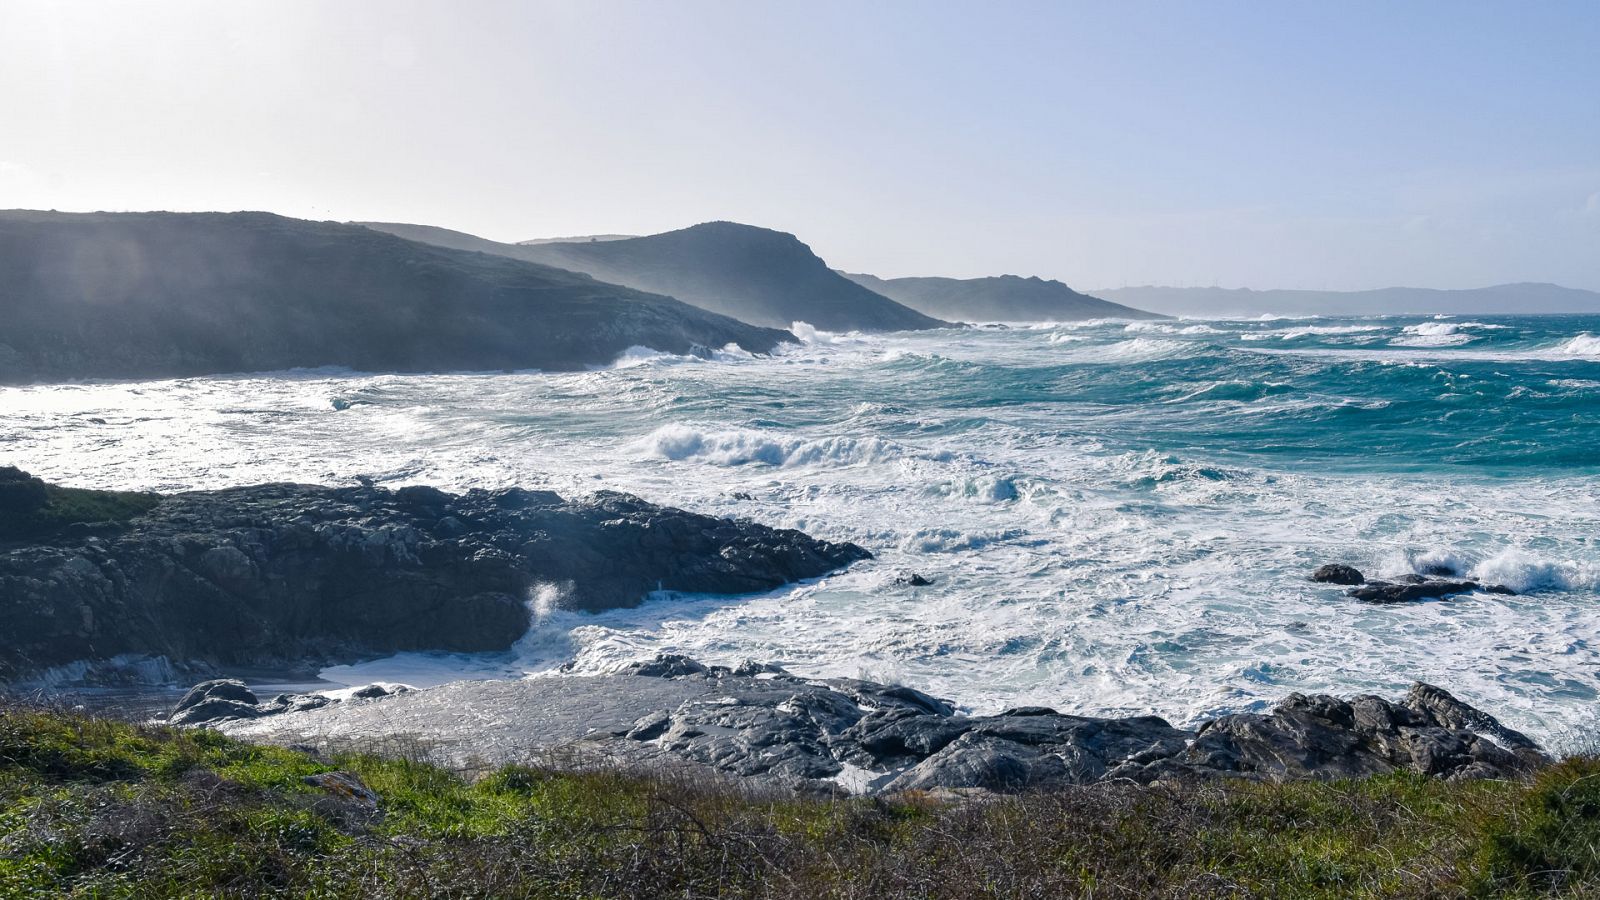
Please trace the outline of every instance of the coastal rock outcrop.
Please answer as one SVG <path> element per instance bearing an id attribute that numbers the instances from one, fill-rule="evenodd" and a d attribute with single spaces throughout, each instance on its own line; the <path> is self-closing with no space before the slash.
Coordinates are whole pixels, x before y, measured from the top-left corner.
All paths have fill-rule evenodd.
<path id="1" fill-rule="evenodd" d="M 1382 580 L 1369 580 L 1358 570 L 1345 564 L 1326 564 L 1315 570 L 1310 577 L 1312 582 L 1351 586 L 1346 595 L 1365 602 L 1380 604 L 1401 603 L 1427 599 L 1433 599 L 1474 592 L 1508 595 L 1516 594 L 1511 588 L 1496 584 L 1483 584 L 1476 581 L 1460 579 L 1455 570 L 1444 567 L 1431 567 L 1426 574 L 1407 574 L 1392 581 Z"/>
<path id="2" fill-rule="evenodd" d="M 890 793 L 909 790 L 968 789 L 1009 792 L 1115 780 L 1137 782 L 1225 778 L 1269 780 L 1334 778 L 1403 771 L 1445 778 L 1520 777 L 1549 762 L 1533 741 L 1437 687 L 1417 683 L 1399 703 L 1368 695 L 1349 699 L 1292 693 L 1268 713 L 1224 715 L 1190 731 L 1153 716 L 1106 718 L 1069 715 L 1044 707 L 1023 707 L 988 716 L 970 716 L 919 690 L 852 679 L 806 679 L 771 666 L 710 667 L 682 656 L 663 656 L 612 675 L 535 678 L 516 682 L 463 682 L 356 704 L 332 704 L 315 710 L 244 716 L 220 726 L 236 736 L 284 743 L 317 742 L 348 746 L 401 734 L 435 750 L 444 762 L 467 765 L 519 762 L 546 752 L 592 754 L 633 767 L 681 766 L 808 792 Z"/>
<path id="3" fill-rule="evenodd" d="M 69 529 L 0 545 L 0 679 L 13 679 L 63 664 L 135 654 L 221 666 L 304 666 L 378 656 L 406 650 L 489 651 L 506 649 L 528 629 L 530 594 L 545 585 L 565 608 L 590 611 L 637 605 L 652 591 L 734 594 L 763 591 L 840 568 L 871 555 L 857 545 L 816 540 L 800 532 L 690 513 L 610 491 L 571 501 L 547 491 L 509 489 L 451 494 L 428 487 L 382 488 L 271 484 L 157 497 L 147 509 L 83 535 Z"/>
<path id="4" fill-rule="evenodd" d="M 1465 581 L 1452 579 L 1431 579 L 1419 575 L 1402 578 L 1396 581 L 1369 581 L 1348 591 L 1348 595 L 1364 602 L 1386 604 L 1440 598 L 1459 594 L 1477 592 L 1508 595 L 1516 593 L 1511 589 L 1501 585 L 1486 585 L 1470 580 Z"/>

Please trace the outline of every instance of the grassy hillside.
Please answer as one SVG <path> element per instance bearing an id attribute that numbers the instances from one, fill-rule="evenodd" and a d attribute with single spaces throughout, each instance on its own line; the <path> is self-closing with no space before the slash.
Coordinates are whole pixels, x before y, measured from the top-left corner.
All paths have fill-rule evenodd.
<path id="1" fill-rule="evenodd" d="M 705 309 L 759 325 L 784 328 L 799 320 L 828 331 L 884 331 L 932 328 L 945 324 L 853 282 L 832 270 L 794 235 L 733 222 L 712 222 L 662 234 L 626 239 L 504 245 L 470 235 L 427 226 L 381 223 L 365 224 L 411 239 L 457 248 L 481 250 L 585 273 L 598 279 L 671 296 Z"/>
<path id="2" fill-rule="evenodd" d="M 1414 776 L 1386 776 L 1357 782 L 1140 787 L 1110 785 L 1022 797 L 959 800 L 924 796 L 829 801 L 753 795 L 676 780 L 515 766 L 467 778 L 400 757 L 352 754 L 328 757 L 243 744 L 209 732 L 136 727 L 77 714 L 0 708 L 0 896 L 11 897 L 744 897 L 1357 897 L 1600 896 L 1600 761 L 1571 759 L 1529 783 L 1436 781 Z"/>
<path id="3" fill-rule="evenodd" d="M 736 343 L 754 352 L 767 351 L 789 335 L 751 326 L 671 300 L 527 262 L 416 243 L 358 226 L 298 220 L 262 213 L 127 213 L 68 214 L 0 211 L 0 383 L 105 377 L 162 377 L 333 365 L 369 370 L 570 369 L 609 362 L 633 344 L 679 353 Z"/>

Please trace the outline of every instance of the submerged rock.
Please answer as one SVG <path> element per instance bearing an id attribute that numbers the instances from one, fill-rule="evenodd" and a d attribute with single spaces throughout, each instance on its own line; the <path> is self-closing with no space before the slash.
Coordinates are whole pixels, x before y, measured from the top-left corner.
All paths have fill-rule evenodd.
<path id="1" fill-rule="evenodd" d="M 731 594 L 765 591 L 871 557 L 858 545 L 817 540 L 797 531 L 689 513 L 610 491 L 571 501 L 550 492 L 512 489 L 451 494 L 428 487 L 382 488 L 269 485 L 163 496 L 108 537 L 37 536 L 0 547 L 0 681 L 70 663 L 133 654 L 167 657 L 176 665 L 305 667 L 417 650 L 474 652 L 504 650 L 529 627 L 528 599 L 539 585 L 554 585 L 562 607 L 590 611 L 637 605 L 655 590 Z"/>
<path id="2" fill-rule="evenodd" d="M 1279 779 L 1337 778 L 1403 770 L 1443 778 L 1520 777 L 1549 762 L 1533 741 L 1439 688 L 1419 683 L 1398 703 L 1369 695 L 1350 699 L 1292 694 L 1269 713 L 1222 716 L 1191 732 L 1152 716 L 1105 718 L 1067 715 L 1045 707 L 1022 707 L 992 716 L 970 716 L 919 690 L 852 679 L 806 679 L 778 670 L 729 669 L 670 654 L 610 676 L 566 676 L 511 682 L 464 682 L 364 702 L 238 719 L 221 725 L 231 735 L 294 744 L 314 735 L 333 747 L 404 736 L 432 749 L 445 764 L 476 765 L 522 761 L 540 753 L 598 755 L 613 763 L 650 768 L 671 764 L 813 793 L 965 789 L 1014 792 L 1121 779 L 1140 783 L 1214 778 Z"/>

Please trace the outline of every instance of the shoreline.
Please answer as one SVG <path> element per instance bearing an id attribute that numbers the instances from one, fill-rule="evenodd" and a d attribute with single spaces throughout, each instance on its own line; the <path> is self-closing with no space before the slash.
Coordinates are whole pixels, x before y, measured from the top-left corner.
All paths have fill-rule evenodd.
<path id="1" fill-rule="evenodd" d="M 664 655 L 612 675 L 560 675 L 511 681 L 462 681 L 425 689 L 369 687 L 340 694 L 258 696 L 239 681 L 216 680 L 198 685 L 177 705 L 171 723 L 212 728 L 245 740 L 333 752 L 401 744 L 426 750 L 424 758 L 451 769 L 476 770 L 556 758 L 580 765 L 607 764 L 630 769 L 687 768 L 802 793 L 894 793 L 916 789 L 1036 790 L 1107 781 L 1158 782 L 1234 778 L 1280 780 L 1323 779 L 1406 771 L 1449 779 L 1522 778 L 1552 761 L 1534 741 L 1438 688 L 1418 683 L 1398 702 L 1370 695 L 1347 699 L 1289 693 L 1270 712 L 1222 715 L 1186 730 L 1155 716 L 1091 717 L 1068 715 L 1046 707 L 1020 707 L 989 716 L 967 715 L 945 701 L 910 688 L 853 679 L 806 679 L 770 665 L 706 666 L 686 657 Z"/>

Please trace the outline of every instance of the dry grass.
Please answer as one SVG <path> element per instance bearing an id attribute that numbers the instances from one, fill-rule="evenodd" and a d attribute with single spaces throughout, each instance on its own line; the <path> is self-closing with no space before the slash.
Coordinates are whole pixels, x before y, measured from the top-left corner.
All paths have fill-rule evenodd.
<path id="1" fill-rule="evenodd" d="M 1600 896 L 1600 761 L 1571 758 L 1529 783 L 1448 783 L 1408 776 L 1279 785 L 1236 782 L 1148 787 L 1112 784 L 1007 798 L 803 799 L 698 783 L 682 774 L 644 777 L 612 771 L 509 766 L 473 779 L 420 762 L 421 749 L 323 756 L 238 743 L 210 732 L 151 729 L 63 712 L 13 708 L 0 713 L 0 896 L 155 897 L 178 896 L 651 898 L 666 897 L 838 898 L 1119 897 L 1343 897 Z M 375 810 L 307 784 L 303 776 L 337 770 L 355 773 L 381 797 Z"/>

